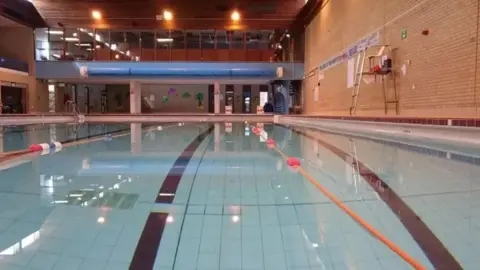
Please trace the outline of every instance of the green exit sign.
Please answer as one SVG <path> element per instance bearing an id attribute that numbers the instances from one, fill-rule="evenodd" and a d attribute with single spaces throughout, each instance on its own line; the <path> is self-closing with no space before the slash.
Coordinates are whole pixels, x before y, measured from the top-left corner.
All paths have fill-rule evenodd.
<path id="1" fill-rule="evenodd" d="M 407 38 L 408 33 L 407 28 L 403 28 L 405 29 L 402 29 L 401 34 L 401 39 L 403 40 Z"/>

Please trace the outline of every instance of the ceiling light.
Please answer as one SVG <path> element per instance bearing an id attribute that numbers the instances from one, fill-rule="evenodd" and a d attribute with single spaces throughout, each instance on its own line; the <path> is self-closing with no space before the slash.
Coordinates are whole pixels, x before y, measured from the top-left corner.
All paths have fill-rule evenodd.
<path id="1" fill-rule="evenodd" d="M 111 46 L 110 46 L 112 50 L 116 50 L 117 49 L 117 45 L 115 44 L 111 44 Z"/>
<path id="2" fill-rule="evenodd" d="M 93 10 L 91 14 L 93 19 L 98 20 L 102 19 L 102 15 L 100 11 L 96 10 Z"/>
<path id="3" fill-rule="evenodd" d="M 128 56 L 130 56 L 130 51 L 128 49 L 126 52 L 127 57 Z"/>
<path id="4" fill-rule="evenodd" d="M 173 14 L 172 12 L 168 10 L 164 10 L 163 13 L 163 19 L 167 21 L 171 21 L 173 18 Z"/>
<path id="5" fill-rule="evenodd" d="M 76 46 L 85 47 L 89 47 L 92 45 L 89 43 L 81 43 L 79 44 L 75 44 Z"/>
<path id="6" fill-rule="evenodd" d="M 61 30 L 49 30 L 48 33 L 52 35 L 63 35 L 64 32 Z"/>
<path id="7" fill-rule="evenodd" d="M 287 38 L 290 38 L 291 36 L 288 32 L 286 35 Z"/>
<path id="8" fill-rule="evenodd" d="M 70 42 L 74 42 L 79 41 L 79 39 L 74 37 L 67 37 L 65 38 L 61 38 L 64 39 L 66 41 Z"/>
<path id="9" fill-rule="evenodd" d="M 101 46 L 100 45 L 96 45 L 95 48 L 99 49 Z"/>
<path id="10" fill-rule="evenodd" d="M 237 11 L 233 11 L 231 15 L 231 19 L 234 21 L 239 21 L 240 19 L 240 13 Z"/>
<path id="11" fill-rule="evenodd" d="M 77 37 L 77 33 L 75 31 L 73 34 L 74 37 Z"/>
<path id="12" fill-rule="evenodd" d="M 173 42 L 173 38 L 157 38 L 157 42 L 164 43 L 166 43 Z"/>
<path id="13" fill-rule="evenodd" d="M 119 54 L 116 54 L 115 57 L 115 59 L 119 59 L 120 55 L 119 57 Z"/>

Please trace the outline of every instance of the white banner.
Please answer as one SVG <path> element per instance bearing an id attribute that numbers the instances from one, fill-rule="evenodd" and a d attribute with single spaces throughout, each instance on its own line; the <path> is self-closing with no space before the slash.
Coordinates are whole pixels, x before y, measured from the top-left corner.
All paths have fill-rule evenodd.
<path id="1" fill-rule="evenodd" d="M 354 83 L 355 77 L 355 58 L 352 58 L 348 60 L 347 69 L 347 88 L 351 88 L 354 87 L 355 81 Z"/>

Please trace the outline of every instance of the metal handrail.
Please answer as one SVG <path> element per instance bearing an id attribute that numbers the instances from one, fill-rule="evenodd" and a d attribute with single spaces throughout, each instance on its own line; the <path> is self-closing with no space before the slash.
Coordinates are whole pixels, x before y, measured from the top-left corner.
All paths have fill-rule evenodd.
<path id="1" fill-rule="evenodd" d="M 70 100 L 69 100 L 65 102 L 65 108 L 66 112 L 72 112 L 74 116 L 77 116 L 79 113 L 78 109 L 75 102 Z M 71 108 L 71 111 L 68 109 Z"/>

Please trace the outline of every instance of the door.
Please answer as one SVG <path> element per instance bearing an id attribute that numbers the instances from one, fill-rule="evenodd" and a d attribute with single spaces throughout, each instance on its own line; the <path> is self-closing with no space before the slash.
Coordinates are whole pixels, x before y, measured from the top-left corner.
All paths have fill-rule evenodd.
<path id="1" fill-rule="evenodd" d="M 242 98 L 242 113 L 248 114 L 252 113 L 252 100 L 251 85 L 243 85 Z"/>
<path id="2" fill-rule="evenodd" d="M 208 112 L 210 113 L 214 113 L 214 85 L 208 85 Z"/>
<path id="3" fill-rule="evenodd" d="M 225 106 L 231 106 L 232 108 L 232 112 L 234 112 L 235 111 L 234 106 L 234 89 L 234 85 L 226 85 L 225 88 Z"/>
<path id="4" fill-rule="evenodd" d="M 10 86 L 1 86 L 1 101 L 3 106 L 2 109 L 2 113 L 7 114 L 20 114 L 25 113 L 24 108 L 24 100 L 23 102 L 24 97 L 23 96 L 25 92 L 22 88 Z"/>

